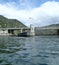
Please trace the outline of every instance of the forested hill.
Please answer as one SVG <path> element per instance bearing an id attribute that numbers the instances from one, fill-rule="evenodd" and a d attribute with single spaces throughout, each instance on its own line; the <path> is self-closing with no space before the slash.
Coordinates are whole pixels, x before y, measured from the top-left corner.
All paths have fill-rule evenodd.
<path id="1" fill-rule="evenodd" d="M 15 19 L 9 19 L 1 15 L 0 16 L 0 28 L 17 28 L 22 27 L 26 27 L 24 24 L 19 21 Z"/>
<path id="2" fill-rule="evenodd" d="M 53 24 L 46 26 L 41 27 L 43 28 L 59 28 L 59 23 L 57 24 Z"/>

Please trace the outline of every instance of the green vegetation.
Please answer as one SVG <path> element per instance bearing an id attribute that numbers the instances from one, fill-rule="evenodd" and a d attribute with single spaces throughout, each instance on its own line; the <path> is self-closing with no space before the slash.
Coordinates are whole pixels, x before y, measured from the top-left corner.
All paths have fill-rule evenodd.
<path id="1" fill-rule="evenodd" d="M 19 21 L 15 19 L 9 19 L 1 15 L 0 16 L 0 28 L 16 28 L 23 27 L 27 27 Z"/>
<path id="2" fill-rule="evenodd" d="M 43 27 L 59 27 L 59 23 L 57 24 L 53 24 L 46 26 Z"/>

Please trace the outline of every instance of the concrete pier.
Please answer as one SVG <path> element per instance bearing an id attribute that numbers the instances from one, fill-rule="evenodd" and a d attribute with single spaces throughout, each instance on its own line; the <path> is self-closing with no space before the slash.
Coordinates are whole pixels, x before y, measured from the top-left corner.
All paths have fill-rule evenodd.
<path id="1" fill-rule="evenodd" d="M 21 32 L 22 34 L 23 30 L 21 27 Z"/>
<path id="2" fill-rule="evenodd" d="M 33 36 L 35 35 L 35 28 L 31 23 L 30 28 L 30 35 Z"/>

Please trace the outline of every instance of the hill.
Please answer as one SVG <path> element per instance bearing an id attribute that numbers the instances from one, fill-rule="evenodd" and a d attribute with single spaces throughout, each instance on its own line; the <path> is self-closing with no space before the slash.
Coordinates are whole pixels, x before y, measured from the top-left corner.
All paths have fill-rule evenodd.
<path id="1" fill-rule="evenodd" d="M 35 27 L 38 28 L 43 28 L 48 29 L 49 27 L 49 29 L 53 28 L 58 29 L 59 28 L 59 24 L 53 24 L 49 25 L 40 27 Z"/>
<path id="2" fill-rule="evenodd" d="M 59 27 L 59 24 L 52 24 L 50 25 L 44 27 Z"/>
<path id="3" fill-rule="evenodd" d="M 22 27 L 26 27 L 24 24 L 19 21 L 15 19 L 9 19 L 1 15 L 0 16 L 0 28 L 17 28 Z"/>

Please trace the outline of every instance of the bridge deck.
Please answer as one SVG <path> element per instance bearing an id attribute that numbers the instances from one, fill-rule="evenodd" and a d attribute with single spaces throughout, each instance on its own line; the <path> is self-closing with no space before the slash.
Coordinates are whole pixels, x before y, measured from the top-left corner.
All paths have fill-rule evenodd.
<path id="1" fill-rule="evenodd" d="M 20 29 L 28 30 L 30 28 L 0 28 L 0 30 L 22 30 Z"/>

